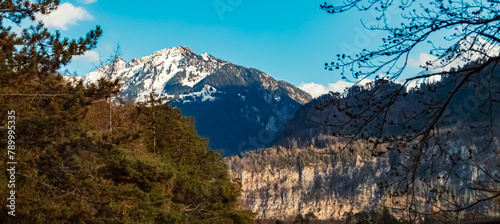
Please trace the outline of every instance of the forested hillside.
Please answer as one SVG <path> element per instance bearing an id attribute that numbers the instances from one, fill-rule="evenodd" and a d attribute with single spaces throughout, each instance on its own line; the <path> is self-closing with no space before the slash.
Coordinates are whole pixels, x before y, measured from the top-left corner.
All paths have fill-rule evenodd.
<path id="1" fill-rule="evenodd" d="M 499 155 L 498 151 L 499 139 L 492 130 L 498 129 L 498 105 L 490 104 L 490 100 L 498 98 L 500 92 L 489 92 L 490 86 L 499 86 L 499 72 L 495 69 L 485 81 L 482 73 L 471 77 L 470 84 L 460 89 L 437 124 L 439 128 L 430 133 L 434 138 L 421 148 L 421 138 L 412 138 L 413 134 L 419 132 L 432 120 L 436 105 L 461 80 L 455 76 L 443 76 L 440 82 L 424 83 L 416 88 L 405 88 L 401 84 L 381 79 L 363 86 L 353 86 L 345 94 L 330 93 L 315 99 L 298 110 L 293 119 L 282 127 L 273 147 L 228 158 L 233 176 L 242 179 L 244 208 L 259 212 L 258 218 L 277 218 L 290 220 L 299 214 L 303 215 L 312 212 L 321 219 L 346 219 L 354 217 L 370 219 L 370 211 L 375 211 L 374 215 L 385 213 L 384 209 L 402 221 L 408 221 L 411 215 L 416 214 L 416 222 L 425 221 L 457 222 L 498 216 L 498 193 L 494 190 L 498 183 Z M 378 105 L 386 105 L 391 102 L 391 106 L 377 111 Z M 392 97 L 396 91 L 401 91 L 401 96 L 397 98 Z"/>
<path id="2" fill-rule="evenodd" d="M 399 83 L 384 79 L 373 81 L 365 85 L 355 85 L 342 94 L 336 93 L 331 93 L 323 95 L 306 104 L 297 111 L 294 117 L 281 128 L 275 142 L 277 144 L 286 144 L 290 138 L 296 139 L 299 145 L 303 144 L 308 145 L 313 137 L 320 133 L 342 136 L 356 136 L 363 139 L 373 138 L 388 139 L 396 139 L 400 137 L 409 136 L 419 132 L 431 122 L 435 116 L 446 95 L 450 93 L 462 79 L 459 75 L 443 75 L 438 82 L 426 83 L 421 83 L 410 88 Z M 450 101 L 439 122 L 439 126 L 445 128 L 461 127 L 470 125 L 476 130 L 485 125 L 496 126 L 500 118 L 493 112 L 499 110 L 500 108 L 494 99 L 500 98 L 500 70 L 489 68 L 472 76 L 469 83 L 458 91 L 455 98 Z"/>
<path id="3" fill-rule="evenodd" d="M 200 138 L 195 131 L 193 120 L 182 116 L 179 110 L 163 105 L 136 105 L 118 100 L 110 105 L 105 99 L 114 84 L 101 80 L 100 85 L 85 88 L 81 83 L 75 86 L 63 82 L 62 76 L 54 74 L 32 82 L 20 82 L 15 78 L 11 79 L 8 86 L 2 86 L 0 117 L 4 122 L 7 118 L 7 111 L 14 110 L 16 114 L 16 156 L 17 160 L 16 205 L 16 217 L 8 217 L 6 207 L 2 206 L 2 223 L 200 223 L 216 221 L 222 223 L 247 223 L 252 221 L 252 213 L 234 209 L 241 187 L 231 181 L 220 153 L 209 150 L 206 139 Z M 1 184 L 2 204 L 7 204 L 7 185 Z M 6 148 L 7 126 L 3 124 L 2 147 Z M 7 182 L 7 176 L 1 175 L 1 182 Z M 6 160 L 1 160 L 1 167 L 7 167 Z M 23 93 L 19 95 L 11 95 L 7 93 Z M 23 94 L 32 94 L 29 98 Z"/>
<path id="4" fill-rule="evenodd" d="M 117 95 L 120 88 L 118 80 L 100 79 L 94 84 L 85 87 L 81 82 L 69 82 L 59 74 L 60 68 L 70 62 L 73 56 L 81 55 L 94 48 L 103 31 L 98 26 L 84 37 L 74 40 L 62 37 L 58 31 L 52 35 L 42 22 L 26 28 L 21 22 L 34 19 L 37 13 L 47 14 L 58 7 L 59 1 L 1 1 L 0 6 L 1 25 L 0 46 L 0 142 L 3 154 L 0 165 L 4 171 L 0 178 L 0 223 L 253 223 L 253 213 L 236 209 L 240 188 L 237 182 L 233 182 L 220 153 L 209 149 L 207 139 L 201 138 L 195 130 L 193 119 L 181 116 L 180 111 L 165 104 L 159 104 L 156 96 L 152 93 L 147 104 L 135 104 L 120 99 Z M 7 20 L 22 30 L 22 34 L 14 32 L 12 27 L 6 26 Z"/>

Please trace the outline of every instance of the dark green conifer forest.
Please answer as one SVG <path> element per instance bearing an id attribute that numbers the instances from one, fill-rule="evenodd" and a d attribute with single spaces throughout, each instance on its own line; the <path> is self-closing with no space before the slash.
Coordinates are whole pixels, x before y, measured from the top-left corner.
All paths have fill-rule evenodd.
<path id="1" fill-rule="evenodd" d="M 100 80 L 98 84 L 86 87 L 80 82 L 70 82 L 58 73 L 60 68 L 70 62 L 71 58 L 95 47 L 100 36 L 104 34 L 99 26 L 87 33 L 85 37 L 75 40 L 64 38 L 58 33 L 50 33 L 41 23 L 24 29 L 22 33 L 15 33 L 10 26 L 17 26 L 24 20 L 34 20 L 36 12 L 47 13 L 59 6 L 58 0 L 48 0 L 34 1 L 21 0 L 17 1 L 0 1 L 1 25 L 0 44 L 0 144 L 2 155 L 0 166 L 4 170 L 0 178 L 0 223 L 253 223 L 253 212 L 236 209 L 241 186 L 230 178 L 221 154 L 208 148 L 207 140 L 196 134 L 193 119 L 182 116 L 179 110 L 158 102 L 153 93 L 149 103 L 139 105 L 119 99 L 116 95 L 119 86 L 116 80 Z M 8 111 L 15 111 L 15 134 L 16 182 L 15 189 L 8 188 L 7 161 L 8 132 L 7 119 Z M 10 190 L 15 190 L 16 204 L 15 217 L 8 215 L 7 200 Z"/>

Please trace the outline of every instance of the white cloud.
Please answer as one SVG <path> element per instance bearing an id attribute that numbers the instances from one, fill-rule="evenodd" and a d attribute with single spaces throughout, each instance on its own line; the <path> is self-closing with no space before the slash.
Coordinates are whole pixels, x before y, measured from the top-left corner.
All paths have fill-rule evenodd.
<path id="1" fill-rule="evenodd" d="M 425 66 L 428 61 L 433 61 L 437 59 L 438 58 L 434 56 L 429 54 L 424 53 L 420 53 L 420 54 L 418 58 L 419 59 L 409 58 L 407 62 L 409 67 L 420 68 L 423 66 Z"/>
<path id="2" fill-rule="evenodd" d="M 330 83 L 326 86 L 321 84 L 317 84 L 313 82 L 309 83 L 301 83 L 298 87 L 303 90 L 310 94 L 314 97 L 317 97 L 327 93 L 331 91 L 333 92 L 337 92 L 342 93 L 344 92 L 346 88 L 350 87 L 355 84 L 353 83 L 342 80 L 340 80 L 335 83 Z M 373 80 L 364 79 L 358 84 L 363 85 Z"/>
<path id="3" fill-rule="evenodd" d="M 435 72 L 448 71 L 452 68 L 455 67 L 455 68 L 464 66 L 468 61 L 475 61 L 481 58 L 486 58 L 498 56 L 500 53 L 500 46 L 487 41 L 480 37 L 479 38 L 469 37 L 464 40 L 460 40 L 460 49 L 458 49 L 458 53 L 453 57 L 452 56 L 453 60 L 449 61 L 439 59 L 435 56 L 425 53 L 420 53 L 418 59 L 413 58 L 409 58 L 407 62 L 410 67 L 419 68 L 424 67 L 429 60 L 432 64 L 429 68 L 430 72 Z"/>
<path id="4" fill-rule="evenodd" d="M 79 2 L 83 3 L 84 4 L 90 4 L 95 2 L 98 0 L 80 0 Z"/>
<path id="5" fill-rule="evenodd" d="M 98 52 L 92 50 L 88 50 L 90 51 L 85 52 L 85 54 L 79 56 L 75 56 L 74 59 L 74 60 L 79 61 L 86 63 L 93 64 L 99 62 L 100 56 Z"/>
<path id="6" fill-rule="evenodd" d="M 314 97 L 317 97 L 328 92 L 327 87 L 324 86 L 320 84 L 317 84 L 313 82 L 309 83 L 301 83 L 298 87 L 309 94 Z M 332 85 L 331 83 L 330 85 Z"/>
<path id="7" fill-rule="evenodd" d="M 77 21 L 92 20 L 93 18 L 86 10 L 81 7 L 76 7 L 69 3 L 62 3 L 58 8 L 47 15 L 43 15 L 40 13 L 36 14 L 37 19 L 43 22 L 46 26 L 66 30 L 68 25 L 74 25 Z"/>

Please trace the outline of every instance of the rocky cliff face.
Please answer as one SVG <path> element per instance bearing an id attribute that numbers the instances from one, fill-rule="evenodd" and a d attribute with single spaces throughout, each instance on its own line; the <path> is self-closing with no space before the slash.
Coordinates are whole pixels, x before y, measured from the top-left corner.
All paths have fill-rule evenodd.
<path id="1" fill-rule="evenodd" d="M 318 154 L 327 151 L 310 148 L 306 149 L 295 149 L 289 150 L 282 148 L 271 148 L 257 153 L 248 153 L 240 157 L 233 157 L 228 160 L 232 176 L 240 179 L 243 187 L 243 193 L 241 197 L 243 207 L 258 212 L 258 216 L 263 219 L 270 218 L 291 219 L 297 215 L 312 212 L 320 219 L 341 219 L 346 212 L 358 213 L 370 207 L 376 209 L 377 205 L 382 204 L 382 193 L 376 183 L 382 173 L 388 171 L 388 158 L 369 159 L 359 156 L 342 159 L 338 157 Z"/>
<path id="2" fill-rule="evenodd" d="M 366 150 L 364 141 L 358 141 L 354 144 L 353 151 L 340 151 L 346 144 L 337 138 L 324 135 L 314 139 L 315 143 L 309 147 L 297 148 L 295 141 L 288 149 L 280 146 L 227 158 L 232 176 L 241 180 L 243 191 L 241 198 L 242 207 L 257 212 L 259 218 L 266 219 L 272 218 L 285 219 L 291 219 L 297 215 L 312 212 L 320 219 L 343 219 L 347 213 L 354 214 L 364 212 L 375 211 L 382 214 L 384 206 L 390 207 L 389 211 L 396 217 L 409 217 L 405 210 L 411 201 L 400 189 L 404 189 L 402 178 L 397 172 L 402 172 L 399 163 L 406 162 L 403 156 L 395 150 L 387 152 L 384 156 L 374 157 Z M 464 162 L 456 165 L 454 172 L 461 177 L 454 177 L 433 179 L 428 175 L 418 174 L 416 180 L 416 195 L 414 203 L 419 211 L 435 212 L 444 209 L 456 208 L 455 205 L 467 206 L 482 198 L 487 198 L 489 194 L 464 188 L 465 185 L 486 178 L 485 173 L 478 168 Z M 499 216 L 499 202 L 489 202 L 476 205 L 475 210 L 460 213 L 459 217 L 464 218 L 472 214 L 480 214 L 486 216 Z M 465 140 L 453 142 L 457 152 L 466 153 L 468 147 L 460 147 L 461 144 L 471 146 L 475 144 Z M 498 158 L 498 154 L 493 154 L 488 155 Z M 491 161 L 484 156 L 481 160 Z M 438 164 L 447 164 L 444 160 Z M 444 175 L 440 170 L 439 175 Z"/>

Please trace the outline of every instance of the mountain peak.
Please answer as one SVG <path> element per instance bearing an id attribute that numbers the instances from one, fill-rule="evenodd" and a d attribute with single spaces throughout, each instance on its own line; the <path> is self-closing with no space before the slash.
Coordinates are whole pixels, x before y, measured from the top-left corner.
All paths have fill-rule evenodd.
<path id="1" fill-rule="evenodd" d="M 111 76 L 112 79 L 119 78 L 123 88 L 122 92 L 126 95 L 141 100 L 141 96 L 146 96 L 153 90 L 158 93 L 162 92 L 166 93 L 171 92 L 177 92 L 174 87 L 179 88 L 186 87 L 184 92 L 189 92 L 188 88 L 191 88 L 199 82 L 219 69 L 228 62 L 216 58 L 206 53 L 202 55 L 196 55 L 196 53 L 186 46 L 177 46 L 170 48 L 166 48 L 155 52 L 150 55 L 139 58 L 135 58 L 127 62 L 121 58 L 117 58 L 112 65 L 109 64 L 100 68 L 84 77 L 84 84 L 95 83 L 99 78 L 104 77 L 110 71 L 114 72 Z M 110 69 L 113 64 L 114 69 Z"/>
<path id="2" fill-rule="evenodd" d="M 172 51 L 182 53 L 186 53 L 197 54 L 188 47 L 186 46 L 177 46 L 169 49 Z"/>
<path id="3" fill-rule="evenodd" d="M 310 100 L 310 96 L 286 82 L 278 82 L 265 73 L 254 69 L 245 68 L 217 58 L 207 53 L 199 55 L 186 46 L 175 46 L 177 47 L 167 48 L 157 51 L 150 55 L 139 58 L 135 58 L 127 62 L 120 58 L 115 59 L 114 64 L 104 66 L 91 73 L 87 74 L 83 79 L 85 84 L 95 83 L 99 78 L 107 76 L 106 73 L 113 72 L 110 78 L 114 79 L 119 78 L 122 86 L 122 95 L 141 100 L 143 96 L 148 96 L 153 91 L 167 95 L 187 94 L 194 91 L 200 91 L 205 83 L 217 88 L 227 86 L 239 86 L 258 85 L 269 91 L 278 93 L 282 91 L 283 94 L 288 95 L 294 100 L 302 104 L 306 103 Z M 112 65 L 115 69 L 110 69 Z"/>
<path id="4" fill-rule="evenodd" d="M 210 138 L 210 147 L 217 149 L 221 149 L 228 153 L 235 154 L 267 144 L 267 140 L 256 145 L 244 143 L 251 137 L 260 135 L 258 130 L 267 130 L 271 137 L 285 121 L 290 118 L 301 104 L 308 102 L 312 98 L 309 94 L 286 82 L 276 80 L 267 74 L 258 70 L 237 65 L 217 58 L 207 53 L 199 55 L 187 47 L 178 46 L 157 51 L 148 56 L 133 59 L 127 62 L 120 58 L 115 61 L 83 77 L 84 86 L 94 82 L 103 77 L 120 80 L 121 89 L 120 96 L 138 102 L 146 100 L 152 91 L 172 102 L 173 106 L 180 108 L 184 115 L 195 117 L 197 129 L 201 135 Z M 227 136 L 231 136 L 230 141 Z"/>
<path id="5" fill-rule="evenodd" d="M 177 47 L 167 48 L 154 52 L 153 54 L 144 57 L 142 58 L 159 57 L 164 58 L 171 57 L 169 58 L 176 57 L 191 57 L 196 55 L 196 53 L 186 46 L 175 46 Z"/>

